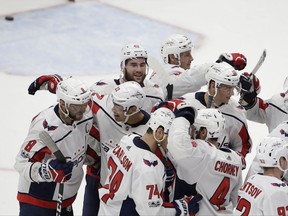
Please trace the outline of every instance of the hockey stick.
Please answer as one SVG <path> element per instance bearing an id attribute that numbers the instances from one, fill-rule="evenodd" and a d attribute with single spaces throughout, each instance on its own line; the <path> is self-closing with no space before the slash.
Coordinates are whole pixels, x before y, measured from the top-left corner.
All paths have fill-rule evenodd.
<path id="1" fill-rule="evenodd" d="M 165 86 L 167 90 L 167 98 L 168 100 L 172 99 L 173 93 L 173 85 L 169 75 L 167 73 L 164 68 L 159 62 L 157 59 L 151 56 L 149 56 L 147 60 L 148 62 L 148 64 L 157 75 L 162 82 L 163 84 L 163 86 Z"/>
<path id="2" fill-rule="evenodd" d="M 55 143 L 52 139 L 50 135 L 45 131 L 41 131 L 39 134 L 39 137 L 43 143 L 47 146 L 54 155 L 58 161 L 65 163 L 66 161 L 65 157 L 64 156 Z M 64 185 L 63 183 L 60 183 L 59 186 L 58 196 L 57 201 L 56 216 L 61 216 L 62 202 L 63 199 Z"/>
<path id="3" fill-rule="evenodd" d="M 257 63 L 249 75 L 249 81 L 251 82 L 253 75 L 256 74 L 256 73 L 262 65 L 265 60 L 267 53 L 266 54 L 266 49 L 264 49 Z M 241 104 L 243 100 L 244 94 L 243 92 L 242 92 L 239 99 L 239 103 Z"/>

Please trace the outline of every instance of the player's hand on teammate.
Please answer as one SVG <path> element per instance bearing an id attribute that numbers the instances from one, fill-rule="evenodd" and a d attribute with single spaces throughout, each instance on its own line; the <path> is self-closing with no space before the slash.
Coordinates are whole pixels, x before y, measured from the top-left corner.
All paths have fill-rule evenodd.
<path id="1" fill-rule="evenodd" d="M 199 202 L 202 198 L 202 195 L 200 194 L 196 194 L 198 195 L 188 197 L 178 200 L 176 200 L 174 201 L 176 210 L 176 216 L 185 215 L 195 215 L 199 210 Z"/>
<path id="2" fill-rule="evenodd" d="M 219 57 L 216 62 L 218 63 L 225 62 L 231 65 L 236 70 L 242 70 L 246 67 L 247 63 L 247 59 L 246 58 L 243 54 L 239 53 L 222 53 Z"/>
<path id="3" fill-rule="evenodd" d="M 28 89 L 28 93 L 32 95 L 33 95 L 39 90 L 50 90 L 48 91 L 55 94 L 56 92 L 57 85 L 62 79 L 63 78 L 59 75 L 55 74 L 53 75 L 43 75 L 39 77 L 34 81 L 31 83 Z"/>
<path id="4" fill-rule="evenodd" d="M 174 112 L 176 118 L 177 117 L 183 117 L 187 119 L 190 123 L 191 124 L 193 124 L 195 119 L 196 113 L 197 112 L 195 108 L 188 102 L 184 99 L 174 99 L 172 100 L 161 102 L 153 107 L 152 110 L 152 112 L 156 110 L 161 107 L 165 107 L 170 109 L 170 110 Z"/>
<path id="5" fill-rule="evenodd" d="M 243 100 L 245 101 L 240 104 L 246 106 L 246 105 L 254 102 L 257 96 L 260 92 L 261 91 L 261 87 L 259 79 L 254 75 L 253 74 L 250 78 L 250 74 L 248 72 L 244 72 L 240 77 L 240 87 L 241 95 L 243 95 Z"/>
<path id="6" fill-rule="evenodd" d="M 44 180 L 48 182 L 52 182 L 63 183 L 67 181 L 72 177 L 72 173 L 73 165 L 74 165 L 72 161 L 69 161 L 65 163 L 61 162 L 56 159 L 55 159 L 49 158 L 51 159 L 45 160 L 43 161 L 39 170 L 41 176 Z"/>

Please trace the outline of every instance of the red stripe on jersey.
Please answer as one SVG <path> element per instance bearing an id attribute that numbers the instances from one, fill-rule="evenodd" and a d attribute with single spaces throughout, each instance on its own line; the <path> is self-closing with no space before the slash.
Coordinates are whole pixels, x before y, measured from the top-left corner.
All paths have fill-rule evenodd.
<path id="1" fill-rule="evenodd" d="M 241 154 L 245 157 L 248 152 L 249 154 L 249 151 L 251 147 L 251 143 L 249 143 L 249 135 L 248 135 L 246 127 L 243 125 L 241 128 L 240 133 L 239 131 L 239 136 L 240 136 L 242 141 L 242 145 Z"/>
<path id="2" fill-rule="evenodd" d="M 100 141 L 100 133 L 98 129 L 93 125 L 91 128 L 90 132 L 88 133 L 97 140 Z"/>
<path id="3" fill-rule="evenodd" d="M 270 105 L 266 103 L 265 103 L 263 99 L 259 98 L 258 97 L 259 103 L 259 108 L 264 110 Z"/>
<path id="4" fill-rule="evenodd" d="M 32 196 L 28 194 L 18 193 L 17 198 L 19 202 L 27 203 L 30 204 L 44 208 L 55 209 L 57 208 L 57 201 L 48 201 L 39 199 Z M 75 201 L 76 197 L 76 195 L 68 199 L 64 200 L 63 200 L 62 204 L 62 208 L 65 208 L 71 205 Z"/>
<path id="5" fill-rule="evenodd" d="M 36 152 L 30 160 L 32 162 L 41 162 L 45 156 L 47 154 L 51 155 L 52 153 L 48 147 L 46 147 L 40 150 L 41 151 Z"/>

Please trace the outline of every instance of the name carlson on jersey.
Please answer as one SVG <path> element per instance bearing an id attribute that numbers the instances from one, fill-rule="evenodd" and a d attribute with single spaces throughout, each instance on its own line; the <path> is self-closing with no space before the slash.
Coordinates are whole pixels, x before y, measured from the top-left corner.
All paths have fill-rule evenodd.
<path id="1" fill-rule="evenodd" d="M 236 176 L 238 175 L 239 167 L 235 165 L 221 161 L 217 161 L 215 164 L 214 170 L 218 172 L 224 173 L 229 175 Z"/>
<path id="2" fill-rule="evenodd" d="M 120 163 L 127 172 L 128 172 L 131 166 L 132 166 L 132 162 L 129 159 L 125 154 L 125 153 L 121 147 L 117 144 L 116 143 L 116 147 L 113 150 L 113 154 L 118 158 Z"/>

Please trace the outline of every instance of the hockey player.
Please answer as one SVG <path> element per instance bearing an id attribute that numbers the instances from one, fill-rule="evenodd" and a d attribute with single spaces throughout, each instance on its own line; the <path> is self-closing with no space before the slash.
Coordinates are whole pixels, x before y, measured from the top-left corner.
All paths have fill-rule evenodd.
<path id="1" fill-rule="evenodd" d="M 56 213 L 56 207 L 58 196 L 58 183 L 64 184 L 64 192 L 62 195 L 62 206 L 61 215 L 73 216 L 72 205 L 75 199 L 83 177 L 83 164 L 86 159 L 88 154 L 95 160 L 99 160 L 92 144 L 95 144 L 91 135 L 95 136 L 93 133 L 93 117 L 90 109 L 88 109 L 87 105 L 91 98 L 91 94 L 88 88 L 80 81 L 72 78 L 69 78 L 60 82 L 57 87 L 56 94 L 58 103 L 39 113 L 32 120 L 27 137 L 23 143 L 16 158 L 15 168 L 20 174 L 17 198 L 20 204 L 20 211 L 19 215 L 41 215 L 54 216 Z M 39 132 L 46 131 L 55 142 L 57 146 L 66 158 L 66 163 L 60 162 L 51 154 L 51 150 L 39 139 Z M 90 146 L 88 145 L 88 139 Z"/>
<path id="2" fill-rule="evenodd" d="M 161 86 L 164 92 L 165 98 L 171 99 L 173 98 L 177 98 L 187 93 L 199 91 L 202 86 L 206 85 L 205 75 L 207 71 L 213 63 L 209 63 L 197 65 L 190 67 L 193 60 L 192 52 L 193 46 L 192 41 L 187 37 L 183 35 L 179 34 L 173 34 L 167 38 L 161 47 L 161 55 L 164 63 L 163 68 L 165 71 L 171 82 L 173 87 L 167 88 L 157 74 L 157 70 L 150 75 L 149 79 Z M 226 62 L 231 65 L 237 70 L 241 70 L 245 68 L 246 64 L 246 57 L 239 53 L 223 53 L 218 58 L 217 62 Z"/>
<path id="3" fill-rule="evenodd" d="M 280 123 L 276 128 L 271 131 L 268 136 L 271 137 L 278 137 L 288 142 L 288 121 L 283 121 L 285 122 Z M 256 156 L 255 157 L 250 166 L 245 179 L 245 183 L 252 175 L 259 173 L 263 173 L 265 171 L 261 167 Z M 285 179 L 282 179 L 287 182 L 288 178 L 288 176 L 285 176 Z"/>
<path id="4" fill-rule="evenodd" d="M 287 207 L 288 199 L 288 186 L 280 179 L 287 173 L 288 167 L 288 143 L 280 138 L 274 137 L 266 137 L 257 145 L 256 156 L 260 165 L 264 170 L 264 174 L 256 174 L 250 177 L 246 183 L 241 188 L 238 193 L 239 197 L 237 206 L 233 215 L 287 215 L 288 213 Z"/>
<path id="5" fill-rule="evenodd" d="M 190 93 L 183 95 L 183 99 L 193 102 L 194 106 L 198 109 L 202 109 L 208 107 L 219 109 L 223 115 L 225 119 L 225 132 L 218 138 L 219 146 L 222 147 L 228 147 L 235 151 L 237 151 L 245 157 L 247 153 L 249 153 L 251 149 L 252 143 L 248 130 L 247 119 L 246 121 L 245 110 L 231 97 L 234 95 L 234 91 L 237 86 L 239 82 L 239 77 L 233 67 L 223 62 L 221 63 L 215 63 L 208 71 L 206 75 L 207 84 L 208 88 L 207 92 L 202 92 Z"/>
<path id="6" fill-rule="evenodd" d="M 260 93 L 261 87 L 259 79 L 254 75 L 250 78 L 248 73 L 246 72 L 240 76 L 241 90 L 244 99 L 240 101 L 241 105 L 247 110 L 247 119 L 256 122 L 260 123 L 264 123 L 268 127 L 268 131 L 271 132 L 275 127 L 283 121 L 288 119 L 288 76 L 285 80 L 283 87 L 283 91 L 279 93 L 274 94 L 270 99 L 264 100 L 256 96 Z"/>
<path id="7" fill-rule="evenodd" d="M 232 215 L 233 209 L 236 205 L 237 201 L 237 193 L 242 183 L 242 164 L 241 157 L 234 151 L 228 148 L 218 148 L 209 142 L 205 141 L 205 136 L 201 139 L 192 140 L 189 133 L 189 129 L 194 121 L 193 115 L 186 114 L 186 119 L 180 116 L 175 118 L 170 129 L 170 132 L 168 136 L 168 157 L 172 162 L 176 169 L 178 178 L 182 181 L 180 185 L 184 183 L 184 193 L 193 192 L 193 189 L 203 196 L 203 198 L 199 204 L 199 212 L 195 215 Z M 217 138 L 223 131 L 223 118 L 217 109 L 202 109 L 204 110 L 199 110 L 200 116 L 196 118 L 195 122 L 197 126 L 207 130 L 207 134 L 216 135 L 212 138 Z"/>
<path id="8" fill-rule="evenodd" d="M 101 201 L 100 206 L 99 215 L 187 215 L 194 214 L 199 210 L 198 201 L 203 197 L 197 194 L 193 199 L 189 198 L 177 200 L 173 203 L 164 203 L 162 199 L 162 193 L 164 189 L 165 174 L 164 170 L 164 166 L 159 158 L 155 154 L 156 148 L 162 148 L 165 152 L 167 143 L 167 134 L 174 118 L 174 113 L 166 108 L 160 108 L 152 113 L 148 124 L 149 126 L 145 134 L 141 137 L 135 134 L 131 134 L 124 136 L 114 149 L 108 152 L 108 165 L 110 173 L 109 178 L 106 179 L 106 183 L 99 191 Z M 181 110 L 179 110 L 179 115 L 181 115 Z"/>
<path id="9" fill-rule="evenodd" d="M 248 73 L 246 72 L 240 76 L 241 90 L 241 94 L 244 100 L 239 100 L 242 106 L 246 109 L 247 113 L 247 119 L 256 122 L 261 123 L 266 125 L 270 134 L 269 136 L 273 136 L 275 135 L 278 137 L 280 129 L 284 126 L 282 122 L 288 119 L 288 76 L 285 80 L 283 86 L 283 92 L 278 93 L 273 95 L 271 98 L 264 101 L 263 99 L 256 96 L 261 92 L 261 87 L 259 79 L 253 74 L 250 78 Z M 251 176 L 259 172 L 263 173 L 263 169 L 260 168 L 257 158 L 255 157 L 246 176 L 245 182 Z M 281 128 L 275 130 L 280 123 L 281 125 L 277 128 Z"/>
<path id="10" fill-rule="evenodd" d="M 101 80 L 92 85 L 91 90 L 96 93 L 105 95 L 110 94 L 114 87 L 122 83 L 129 81 L 134 81 L 140 84 L 144 91 L 146 95 L 145 102 L 143 108 L 146 111 L 150 113 L 152 106 L 156 103 L 164 99 L 164 94 L 162 89 L 157 85 L 151 81 L 146 79 L 145 80 L 148 69 L 147 60 L 148 56 L 147 51 L 141 45 L 137 44 L 129 44 L 124 46 L 121 50 L 121 71 L 120 78 L 108 80 Z"/>
<path id="11" fill-rule="evenodd" d="M 99 180 L 99 173 L 95 170 L 93 166 L 87 166 L 86 184 L 84 198 L 83 215 L 94 215 L 96 216 L 99 208 L 99 202 L 98 188 L 104 185 L 105 181 L 108 176 L 107 157 L 107 153 L 118 144 L 120 140 L 124 135 L 132 133 L 134 134 L 143 135 L 146 131 L 148 127 L 147 125 L 150 115 L 142 109 L 145 102 L 145 94 L 142 87 L 137 82 L 129 81 L 116 86 L 112 93 L 113 94 L 103 96 L 96 94 L 93 95 L 94 104 L 92 109 L 94 114 L 96 123 L 100 137 L 101 149 L 101 164 L 100 183 Z"/>

